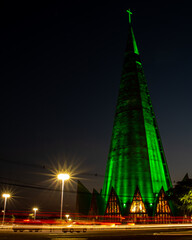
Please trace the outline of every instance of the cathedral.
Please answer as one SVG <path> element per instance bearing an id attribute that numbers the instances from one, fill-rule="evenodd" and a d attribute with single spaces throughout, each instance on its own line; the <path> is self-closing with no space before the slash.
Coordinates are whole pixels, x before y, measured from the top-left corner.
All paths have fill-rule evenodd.
<path id="1" fill-rule="evenodd" d="M 103 187 L 99 194 L 95 189 L 92 195 L 83 193 L 80 189 L 84 188 L 79 182 L 77 193 L 78 198 L 77 205 L 77 210 L 81 212 L 83 200 L 87 195 L 89 198 L 89 208 L 82 214 L 102 215 L 109 219 L 121 220 L 125 216 L 132 219 L 136 219 L 140 218 L 144 221 L 151 216 L 158 218 L 165 219 L 172 215 L 172 210 L 170 204 L 166 198 L 166 192 L 172 185 L 168 168 L 160 136 L 155 115 L 153 109 L 142 65 L 131 22 L 131 12 L 127 10 L 129 15 L 128 34 L 127 44 L 124 56 L 124 60 L 115 115 L 110 146 L 107 163 Z"/>

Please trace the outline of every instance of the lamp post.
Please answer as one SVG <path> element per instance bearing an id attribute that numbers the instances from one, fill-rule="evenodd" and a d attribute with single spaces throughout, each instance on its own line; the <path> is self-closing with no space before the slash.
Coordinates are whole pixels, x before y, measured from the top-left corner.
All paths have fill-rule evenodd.
<path id="1" fill-rule="evenodd" d="M 69 215 L 69 214 L 66 214 L 65 216 L 67 220 L 68 223 Z"/>
<path id="2" fill-rule="evenodd" d="M 34 220 L 36 220 L 36 213 L 38 210 L 38 208 L 33 208 L 34 214 Z"/>
<path id="3" fill-rule="evenodd" d="M 63 206 L 63 202 L 64 188 L 64 184 L 65 180 L 67 180 L 71 177 L 69 175 L 64 173 L 59 173 L 61 174 L 57 174 L 59 175 L 57 176 L 59 180 L 62 180 L 61 197 L 61 201 L 60 216 L 61 221 L 62 220 L 62 216 Z"/>
<path id="4" fill-rule="evenodd" d="M 2 226 L 4 223 L 5 215 L 6 207 L 7 199 L 10 198 L 10 194 L 6 193 L 5 192 L 2 196 L 4 199 L 4 208 L 3 215 Z"/>

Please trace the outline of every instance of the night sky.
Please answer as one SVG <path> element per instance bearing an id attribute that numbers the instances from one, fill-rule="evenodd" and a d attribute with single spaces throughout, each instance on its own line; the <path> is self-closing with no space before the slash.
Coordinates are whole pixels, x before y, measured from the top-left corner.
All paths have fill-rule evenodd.
<path id="1" fill-rule="evenodd" d="M 82 181 L 90 191 L 94 186 L 99 192 L 102 187 L 109 148 L 115 110 L 127 37 L 128 17 L 126 9 L 130 8 L 133 13 L 132 18 L 133 28 L 143 65 L 167 160 L 173 184 L 182 179 L 187 172 L 192 177 L 191 171 L 192 139 L 192 113 L 191 109 L 192 97 L 191 91 L 192 87 L 191 71 L 192 67 L 192 19 L 191 8 L 189 1 L 184 1 L 172 4 L 167 2 L 143 1 L 82 1 L 74 0 L 67 3 L 63 1 L 55 1 L 42 4 L 32 1 L 20 2 L 1 1 L 0 12 L 1 23 L 0 27 L 1 35 L 0 54 L 1 58 L 0 71 L 1 78 L 0 99 L 1 114 L 0 123 L 0 191 L 9 190 L 13 193 L 12 207 L 18 208 L 29 209 L 35 204 L 44 209 L 59 210 L 59 191 L 53 191 L 60 188 L 58 184 L 54 184 L 49 174 L 54 172 L 62 166 L 73 169 L 73 176 Z M 65 208 L 71 209 L 69 202 L 71 198 L 75 199 L 75 184 L 66 183 Z"/>

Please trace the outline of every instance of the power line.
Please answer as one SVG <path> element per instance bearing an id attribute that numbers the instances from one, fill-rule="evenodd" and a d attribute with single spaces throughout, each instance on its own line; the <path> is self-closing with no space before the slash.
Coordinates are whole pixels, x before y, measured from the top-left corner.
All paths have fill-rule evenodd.
<path id="1" fill-rule="evenodd" d="M 40 165 L 41 164 L 28 163 L 21 161 L 8 160 L 6 159 L 0 158 L 0 162 L 4 162 L 8 164 L 15 164 L 13 165 L 23 166 L 37 168 L 47 170 L 49 170 L 49 168 L 45 165 L 44 164 Z M 100 177 L 104 177 L 104 175 L 96 173 L 86 173 L 82 174 L 79 174 L 79 176 L 89 176 Z"/>
<path id="2" fill-rule="evenodd" d="M 18 187 L 27 188 L 42 190 L 53 191 L 62 191 L 59 189 L 50 188 L 46 187 L 43 187 L 35 185 L 28 185 L 13 183 L 9 183 L 1 181 L 0 184 L 9 185 Z M 66 192 L 75 193 L 76 193 L 75 191 L 71 191 L 65 190 Z"/>
<path id="3" fill-rule="evenodd" d="M 8 164 L 13 164 L 18 165 L 22 166 L 21 165 L 30 167 L 41 168 L 46 169 L 45 165 L 41 165 L 32 163 L 28 163 L 20 161 L 9 160 L 0 158 L 0 162 L 4 162 Z"/>
<path id="4" fill-rule="evenodd" d="M 52 191 L 59 192 L 62 190 L 58 189 L 50 188 L 32 185 L 28 185 L 20 184 L 12 183 L 0 182 L 0 184 L 2 184 L 14 186 L 18 187 L 27 188 L 41 190 Z M 65 192 L 76 194 L 80 193 L 81 194 L 91 194 L 91 192 L 79 192 L 71 190 L 65 190 Z M 117 195 L 120 197 L 122 196 L 123 197 L 133 197 L 129 195 Z M 145 197 L 148 199 L 153 199 L 153 197 Z M 108 196 L 110 195 L 102 194 L 102 196 Z"/>

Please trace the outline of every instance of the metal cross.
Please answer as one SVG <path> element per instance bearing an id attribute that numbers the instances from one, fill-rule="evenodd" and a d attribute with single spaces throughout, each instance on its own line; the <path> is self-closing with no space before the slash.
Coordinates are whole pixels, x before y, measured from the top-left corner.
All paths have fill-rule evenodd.
<path id="1" fill-rule="evenodd" d="M 127 11 L 129 14 L 129 23 L 131 23 L 131 15 L 132 13 L 129 8 Z"/>

